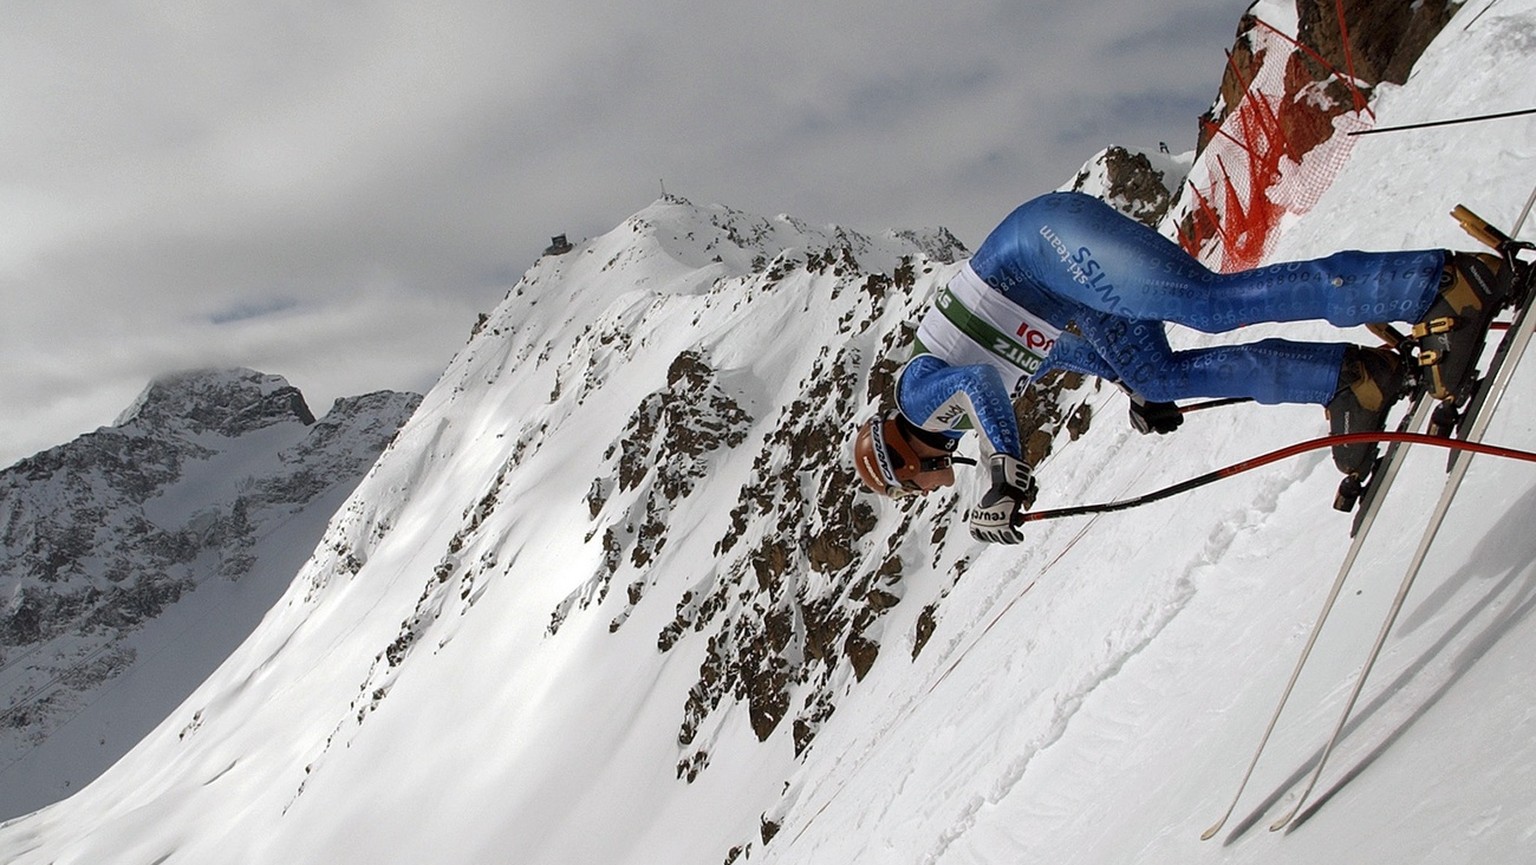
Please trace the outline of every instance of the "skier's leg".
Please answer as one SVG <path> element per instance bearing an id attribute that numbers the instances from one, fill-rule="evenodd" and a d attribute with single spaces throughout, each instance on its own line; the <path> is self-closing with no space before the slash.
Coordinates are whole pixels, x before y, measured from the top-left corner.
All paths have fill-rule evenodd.
<path id="1" fill-rule="evenodd" d="M 1080 373 L 1113 381 L 1118 379 L 1118 374 L 1098 353 L 1087 340 L 1078 334 L 1069 331 L 1060 334 L 1046 359 L 1045 363 L 1035 375 L 1035 380 L 1053 370 L 1061 370 Z"/>
<path id="2" fill-rule="evenodd" d="M 1443 249 L 1394 252 L 1343 251 L 1320 259 L 1272 264 L 1261 268 L 1217 276 L 1204 297 L 1167 299 L 1165 308 L 1173 315 L 1167 318 L 1212 333 L 1262 321 L 1282 322 L 1321 319 L 1340 327 L 1391 321 L 1417 321 L 1435 298 L 1446 255 Z"/>
<path id="3" fill-rule="evenodd" d="M 1274 338 L 1248 344 L 1172 351 L 1160 322 L 1131 320 L 1100 314 L 1084 316 L 1078 323 L 1084 337 L 1114 370 L 1121 381 L 1148 401 L 1169 402 L 1192 398 L 1247 397 L 1264 404 L 1291 403 L 1327 404 L 1337 393 L 1346 345 L 1338 343 L 1306 343 Z"/>
<path id="4" fill-rule="evenodd" d="M 1094 198 L 1076 193 L 1055 193 L 1032 200 L 1016 210 L 984 243 L 970 262 L 978 274 L 1025 306 L 1047 317 L 1074 317 L 1068 306 L 1077 304 L 1125 318 L 1170 321 L 1214 334 L 1257 322 L 1321 319 L 1342 327 L 1374 322 L 1418 320 L 1433 301 L 1446 256 L 1443 249 L 1379 253 L 1348 251 L 1309 261 L 1283 263 L 1231 274 L 1212 273 L 1171 241 Z"/>
<path id="5" fill-rule="evenodd" d="M 1243 345 L 1172 351 L 1160 325 L 1095 314 L 1079 324 L 1087 341 L 1102 352 L 1123 383 L 1148 401 L 1167 402 L 1198 397 L 1247 397 L 1261 403 L 1313 403 L 1324 405 L 1333 434 L 1382 430 L 1390 409 L 1405 390 L 1405 373 L 1398 355 L 1390 349 L 1270 339 Z M 1367 442 L 1333 446 L 1333 457 L 1338 468 L 1346 474 L 1363 478 L 1372 468 L 1378 445 Z"/>

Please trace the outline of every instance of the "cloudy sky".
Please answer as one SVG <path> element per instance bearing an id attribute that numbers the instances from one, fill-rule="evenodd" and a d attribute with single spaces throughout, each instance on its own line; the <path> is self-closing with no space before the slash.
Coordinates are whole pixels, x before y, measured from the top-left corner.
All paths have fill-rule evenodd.
<path id="1" fill-rule="evenodd" d="M 946 226 L 971 247 L 1019 201 L 1057 186 L 1106 144 L 1192 148 L 1198 114 L 1211 103 L 1245 0 L 953 0 L 941 2 L 666 0 L 629 4 L 576 0 L 416 0 L 209 2 L 205 0 L 53 0 L 6 4 L 0 52 L 0 466 L 110 422 L 154 375 L 205 365 L 240 365 L 287 376 L 322 414 L 335 397 L 386 388 L 425 391 L 467 337 L 477 312 L 492 308 L 556 233 L 593 238 L 666 192 L 768 216 L 781 213 L 862 230 Z"/>

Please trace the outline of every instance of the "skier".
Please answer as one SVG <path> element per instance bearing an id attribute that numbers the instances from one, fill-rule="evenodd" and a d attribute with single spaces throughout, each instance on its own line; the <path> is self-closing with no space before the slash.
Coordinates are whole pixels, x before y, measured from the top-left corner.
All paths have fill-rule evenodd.
<path id="1" fill-rule="evenodd" d="M 1223 333 L 1248 324 L 1323 319 L 1338 327 L 1393 321 L 1413 322 L 1432 332 L 1420 338 L 1421 383 L 1435 399 L 1451 398 L 1469 377 L 1488 325 L 1502 300 L 1499 257 L 1437 249 L 1380 253 L 1353 251 L 1228 274 L 1213 273 L 1164 237 L 1093 197 L 1078 193 L 1050 193 L 1022 204 L 1003 221 L 948 283 L 918 325 L 915 352 L 896 378 L 896 406 L 859 426 L 854 445 L 856 468 L 867 488 L 885 495 L 923 494 L 953 483 L 956 445 L 967 427 L 978 430 L 991 484 L 968 515 L 972 535 L 985 542 L 1018 543 L 1024 538 L 1013 522 L 1035 499 L 1038 485 L 1025 461 L 1011 401 L 1049 369 L 1077 371 L 1115 382 L 1130 393 L 1132 423 L 1141 433 L 1172 433 L 1183 421 L 1174 400 L 1203 397 L 1252 399 L 1260 403 L 1314 403 L 1324 406 L 1333 433 L 1381 430 L 1390 408 L 1415 379 L 1392 348 L 1266 338 L 1254 343 L 1174 351 L 1163 327 L 1173 322 L 1207 333 Z M 1375 444 L 1336 446 L 1334 460 L 1344 474 L 1364 479 L 1375 460 Z"/>

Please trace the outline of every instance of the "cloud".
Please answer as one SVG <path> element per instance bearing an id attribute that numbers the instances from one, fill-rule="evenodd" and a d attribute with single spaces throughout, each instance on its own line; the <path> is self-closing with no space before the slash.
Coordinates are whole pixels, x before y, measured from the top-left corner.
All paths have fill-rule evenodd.
<path id="1" fill-rule="evenodd" d="M 63 0 L 16 7 L 1 32 L 0 219 L 0 465 L 110 421 L 154 374 L 204 364 L 237 364 L 288 376 L 319 406 L 346 392 L 428 386 L 461 344 L 476 313 L 493 306 L 554 234 L 595 237 L 666 190 L 698 200 L 871 230 L 946 225 L 973 246 L 1018 201 L 1061 184 L 1095 151 L 1111 143 L 1192 145 L 1195 117 L 1211 101 L 1243 3 L 1235 0 L 1087 0 L 1074 4 L 982 2 L 712 3 L 678 0 L 631 6 L 576 0 L 228 4 Z"/>
<path id="2" fill-rule="evenodd" d="M 241 303 L 213 313 L 207 318 L 210 323 L 220 325 L 241 322 L 270 315 L 292 309 L 299 304 L 296 300 L 286 297 L 273 297 L 245 303 Z"/>

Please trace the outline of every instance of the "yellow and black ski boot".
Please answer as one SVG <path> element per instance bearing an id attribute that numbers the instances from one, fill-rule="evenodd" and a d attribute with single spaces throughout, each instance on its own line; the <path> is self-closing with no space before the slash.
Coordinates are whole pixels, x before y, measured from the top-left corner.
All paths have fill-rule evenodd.
<path id="1" fill-rule="evenodd" d="M 1474 369 L 1493 318 L 1509 299 L 1512 281 L 1505 272 L 1506 264 L 1499 256 L 1483 253 L 1451 252 L 1448 256 L 1441 278 L 1439 295 L 1412 331 L 1417 342 L 1419 362 L 1423 370 L 1422 383 L 1431 398 L 1444 402 L 1453 402 L 1465 396 L 1465 391 L 1474 378 Z"/>
<path id="2" fill-rule="evenodd" d="M 1350 345 L 1346 350 L 1340 373 L 1337 392 L 1325 408 L 1332 434 L 1378 432 L 1384 429 L 1389 410 L 1407 388 L 1407 371 L 1398 352 L 1388 347 L 1369 348 Z M 1373 467 L 1378 448 L 1375 442 L 1336 445 L 1331 449 L 1335 464 L 1345 475 L 1363 483 Z"/>

